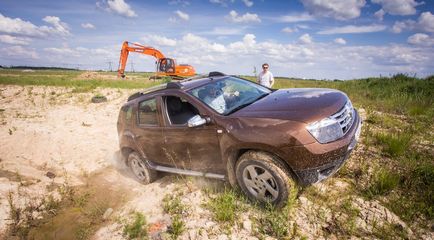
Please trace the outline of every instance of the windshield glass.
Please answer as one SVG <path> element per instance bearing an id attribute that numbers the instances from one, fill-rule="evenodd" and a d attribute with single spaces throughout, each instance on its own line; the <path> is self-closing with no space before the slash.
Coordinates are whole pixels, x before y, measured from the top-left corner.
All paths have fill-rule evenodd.
<path id="1" fill-rule="evenodd" d="M 249 81 L 233 77 L 229 77 L 224 79 L 210 82 L 210 83 L 188 91 L 190 94 L 197 98 L 220 114 L 228 115 L 248 105 L 269 94 L 271 90 Z"/>

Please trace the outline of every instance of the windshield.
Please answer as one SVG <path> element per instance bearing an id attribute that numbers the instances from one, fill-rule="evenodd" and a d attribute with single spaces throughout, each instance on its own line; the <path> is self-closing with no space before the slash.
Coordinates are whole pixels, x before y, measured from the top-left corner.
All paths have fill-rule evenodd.
<path id="1" fill-rule="evenodd" d="M 207 84 L 191 90 L 187 92 L 197 98 L 220 114 L 228 115 L 248 105 L 269 94 L 271 90 L 249 81 L 233 77 L 230 77 L 217 81 L 213 81 Z"/>

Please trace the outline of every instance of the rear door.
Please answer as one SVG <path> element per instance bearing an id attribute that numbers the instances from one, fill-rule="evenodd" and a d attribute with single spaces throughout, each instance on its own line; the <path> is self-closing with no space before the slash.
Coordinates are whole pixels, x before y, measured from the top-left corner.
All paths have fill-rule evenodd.
<path id="1" fill-rule="evenodd" d="M 211 173 L 224 174 L 224 168 L 221 157 L 219 140 L 217 134 L 217 126 L 212 123 L 197 127 L 191 128 L 187 124 L 189 118 L 199 113 L 203 118 L 210 115 L 197 105 L 194 100 L 182 94 L 168 94 L 161 97 L 162 103 L 163 118 L 165 127 L 163 130 L 163 150 L 166 154 L 166 160 L 168 165 L 177 168 Z M 174 112 L 173 105 L 177 98 L 181 103 L 181 107 L 177 106 Z"/>
<path id="2" fill-rule="evenodd" d="M 162 131 L 163 127 L 162 126 L 161 109 L 160 104 L 161 98 L 158 96 L 154 96 L 152 97 L 147 97 L 140 99 L 137 106 L 137 110 L 135 136 L 135 141 L 138 146 L 137 147 L 141 152 L 147 160 L 158 163 L 164 155 L 162 151 Z"/>

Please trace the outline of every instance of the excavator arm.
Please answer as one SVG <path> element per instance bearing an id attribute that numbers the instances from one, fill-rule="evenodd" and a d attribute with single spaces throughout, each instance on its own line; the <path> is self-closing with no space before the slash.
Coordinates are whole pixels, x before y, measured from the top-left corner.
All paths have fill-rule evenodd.
<path id="1" fill-rule="evenodd" d="M 129 52 L 135 52 L 155 57 L 158 61 L 160 59 L 165 58 L 164 54 L 162 53 L 158 50 L 152 47 L 145 46 L 135 43 L 129 43 L 128 41 L 124 41 L 121 51 L 119 63 L 118 73 L 118 77 L 124 77 L 126 64 L 128 58 Z"/>

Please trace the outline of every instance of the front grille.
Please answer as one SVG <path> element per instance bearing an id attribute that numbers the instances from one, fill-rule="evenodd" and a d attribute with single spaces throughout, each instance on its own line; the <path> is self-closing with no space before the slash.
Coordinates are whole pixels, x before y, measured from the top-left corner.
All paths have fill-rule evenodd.
<path id="1" fill-rule="evenodd" d="M 330 117 L 332 118 L 339 122 L 340 125 L 344 135 L 348 132 L 352 125 L 354 121 L 354 109 L 350 101 L 348 101 L 344 106 L 343 108 L 333 115 Z"/>

